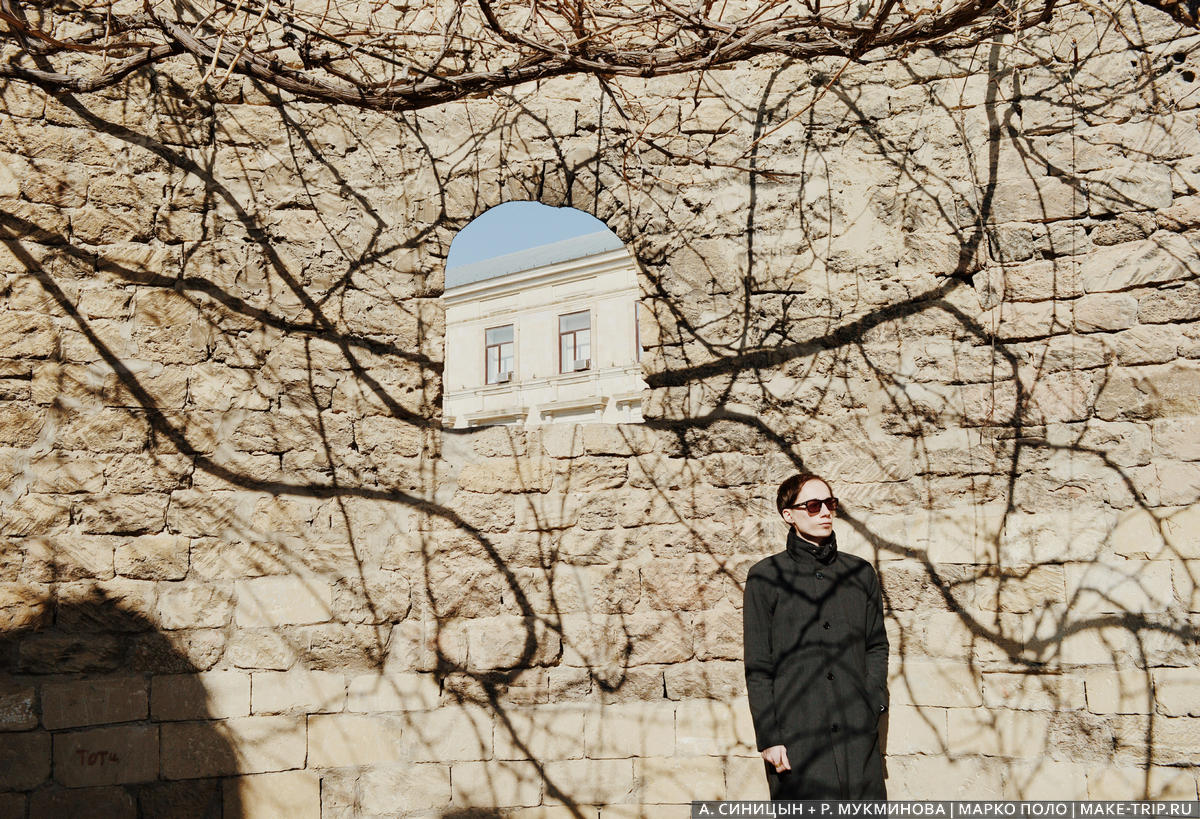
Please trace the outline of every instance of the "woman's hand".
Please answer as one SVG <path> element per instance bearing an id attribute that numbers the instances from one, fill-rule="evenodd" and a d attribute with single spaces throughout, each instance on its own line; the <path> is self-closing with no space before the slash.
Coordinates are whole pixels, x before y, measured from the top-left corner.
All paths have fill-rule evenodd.
<path id="1" fill-rule="evenodd" d="M 762 758 L 768 763 L 774 766 L 776 772 L 790 771 L 791 767 L 788 758 L 785 745 L 776 745 L 763 750 L 761 753 Z"/>

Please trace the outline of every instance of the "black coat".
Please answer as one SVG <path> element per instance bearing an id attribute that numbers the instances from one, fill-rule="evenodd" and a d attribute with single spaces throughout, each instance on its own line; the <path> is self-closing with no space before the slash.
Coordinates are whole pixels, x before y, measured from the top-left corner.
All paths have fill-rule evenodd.
<path id="1" fill-rule="evenodd" d="M 767 764 L 772 799 L 886 799 L 878 737 L 878 719 L 887 706 L 887 671 L 888 649 L 878 577 L 868 561 L 835 551 L 822 562 L 790 530 L 786 550 L 756 563 L 749 571 L 744 592 L 744 653 L 749 701 L 759 751 L 775 745 L 785 745 L 792 770 L 779 775 Z"/>

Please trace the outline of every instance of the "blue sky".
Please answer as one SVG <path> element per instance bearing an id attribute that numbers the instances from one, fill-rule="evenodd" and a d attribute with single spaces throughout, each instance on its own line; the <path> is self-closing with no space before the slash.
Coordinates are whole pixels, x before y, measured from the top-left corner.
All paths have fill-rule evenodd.
<path id="1" fill-rule="evenodd" d="M 535 202 L 522 201 L 504 203 L 485 212 L 460 231 L 452 242 L 447 261 L 447 267 L 454 267 L 589 233 L 607 229 L 603 222 L 590 215 L 572 208 L 555 208 Z"/>

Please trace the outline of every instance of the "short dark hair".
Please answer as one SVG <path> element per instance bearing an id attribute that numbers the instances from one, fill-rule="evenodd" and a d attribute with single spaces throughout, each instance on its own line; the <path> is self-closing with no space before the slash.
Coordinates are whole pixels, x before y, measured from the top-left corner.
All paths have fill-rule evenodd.
<path id="1" fill-rule="evenodd" d="M 782 482 L 777 492 L 777 507 L 781 517 L 784 510 L 793 506 L 803 486 L 809 482 L 815 480 L 820 481 L 831 488 L 829 481 L 814 473 L 804 472 L 791 476 Z"/>

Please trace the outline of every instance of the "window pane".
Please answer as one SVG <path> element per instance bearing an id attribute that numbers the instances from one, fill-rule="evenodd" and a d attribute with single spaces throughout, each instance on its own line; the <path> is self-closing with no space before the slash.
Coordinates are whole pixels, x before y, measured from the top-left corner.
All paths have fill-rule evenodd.
<path id="1" fill-rule="evenodd" d="M 590 331 L 585 330 L 575 334 L 576 343 L 575 360 L 585 360 L 590 358 Z"/>
<path id="2" fill-rule="evenodd" d="M 563 332 L 581 330 L 587 330 L 590 325 L 590 314 L 587 310 L 581 312 L 560 316 L 560 333 Z"/>
<path id="3" fill-rule="evenodd" d="M 500 372 L 505 373 L 510 373 L 513 371 L 514 355 L 514 346 L 511 342 L 502 345 L 498 348 L 500 361 Z"/>
<path id="4" fill-rule="evenodd" d="M 485 330 L 486 339 L 485 344 L 488 346 L 505 343 L 510 343 L 514 340 L 512 324 L 501 327 L 492 328 Z"/>
<path id="5" fill-rule="evenodd" d="M 573 334 L 568 334 L 560 337 L 561 368 L 562 372 L 569 372 L 573 369 L 574 353 L 574 338 Z"/>
<path id="6" fill-rule="evenodd" d="M 487 383 L 493 383 L 497 380 L 499 368 L 499 347 L 488 347 L 486 351 L 487 355 Z"/>

